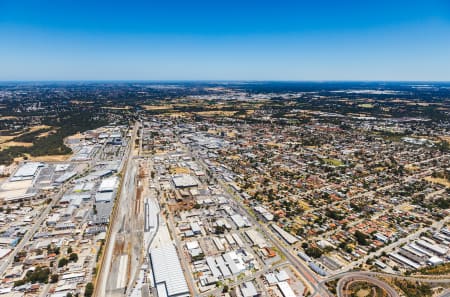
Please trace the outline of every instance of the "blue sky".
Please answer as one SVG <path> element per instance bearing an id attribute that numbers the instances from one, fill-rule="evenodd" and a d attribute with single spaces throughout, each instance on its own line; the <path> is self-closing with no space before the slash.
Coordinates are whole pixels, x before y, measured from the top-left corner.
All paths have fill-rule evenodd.
<path id="1" fill-rule="evenodd" d="M 274 1 L 210 1 L 112 1 L 60 0 L 56 1 L 38 0 L 0 0 L 0 80 L 445 80 L 450 81 L 450 0 L 408 1 L 353 1 L 349 0 L 329 1 Z"/>

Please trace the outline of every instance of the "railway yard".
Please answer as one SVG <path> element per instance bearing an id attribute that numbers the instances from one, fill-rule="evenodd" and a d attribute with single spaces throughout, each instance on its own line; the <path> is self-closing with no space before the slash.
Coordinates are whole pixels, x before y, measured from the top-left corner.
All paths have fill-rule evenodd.
<path id="1" fill-rule="evenodd" d="M 183 297 L 254 297 L 259 296 L 282 297 L 304 296 L 317 297 L 447 297 L 450 289 L 450 187 L 450 155 L 445 146 L 449 127 L 445 122 L 432 122 L 419 117 L 377 117 L 351 113 L 344 115 L 328 112 L 288 109 L 283 117 L 270 108 L 261 108 L 269 95 L 255 95 L 251 104 L 247 95 L 236 91 L 225 94 L 230 102 L 209 102 L 212 111 L 185 112 L 172 109 L 178 103 L 181 109 L 193 106 L 203 95 L 173 100 L 173 105 L 146 105 L 124 124 L 111 124 L 72 135 L 63 140 L 73 153 L 61 162 L 22 158 L 1 171 L 6 172 L 0 181 L 0 297 L 68 297 L 72 296 Z M 246 109 L 233 112 L 233 104 Z M 295 95 L 285 95 L 285 101 Z"/>

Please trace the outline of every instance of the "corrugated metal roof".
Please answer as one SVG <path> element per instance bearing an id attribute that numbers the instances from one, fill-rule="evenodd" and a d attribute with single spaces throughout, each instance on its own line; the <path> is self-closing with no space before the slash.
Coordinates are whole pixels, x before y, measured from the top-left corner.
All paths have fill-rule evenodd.
<path id="1" fill-rule="evenodd" d="M 189 294 L 189 290 L 186 282 L 178 256 L 174 245 L 170 244 L 162 247 L 151 249 L 150 254 L 153 271 L 154 279 L 156 285 L 160 284 L 164 284 L 167 292 L 167 296 L 176 296 L 184 294 Z"/>
<path id="2" fill-rule="evenodd" d="M 284 297 L 295 297 L 297 296 L 294 292 L 290 286 L 287 282 L 280 282 L 276 285 L 278 285 L 278 287 L 282 293 Z"/>
<path id="3" fill-rule="evenodd" d="M 16 178 L 24 178 L 31 177 L 35 175 L 39 167 L 43 166 L 43 163 L 37 162 L 30 162 L 22 165 L 16 172 L 13 177 Z"/>
<path id="4" fill-rule="evenodd" d="M 99 187 L 99 192 L 109 192 L 114 191 L 115 187 L 116 187 L 118 182 L 118 178 L 117 176 L 113 176 L 113 177 L 103 179 Z"/>

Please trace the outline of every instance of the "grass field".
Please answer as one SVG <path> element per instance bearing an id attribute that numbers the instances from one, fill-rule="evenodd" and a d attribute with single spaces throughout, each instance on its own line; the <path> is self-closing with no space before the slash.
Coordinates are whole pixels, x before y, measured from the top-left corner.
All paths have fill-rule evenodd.
<path id="1" fill-rule="evenodd" d="M 424 178 L 425 180 L 430 182 L 433 183 L 439 184 L 450 188 L 450 181 L 444 178 L 434 178 L 430 176 Z"/>
<path id="2" fill-rule="evenodd" d="M 31 146 L 32 144 L 33 143 L 21 142 L 16 142 L 11 140 L 29 133 L 33 133 L 40 130 L 46 130 L 52 127 L 45 125 L 38 125 L 30 128 L 25 129 L 19 132 L 12 135 L 6 135 L 0 136 L 0 150 L 8 147 L 15 146 Z M 49 134 L 51 130 L 49 131 L 45 131 L 38 135 L 38 137 L 42 137 Z"/>
<path id="3" fill-rule="evenodd" d="M 344 164 L 341 160 L 332 158 L 325 158 L 323 159 L 322 159 L 325 163 L 330 165 L 337 166 L 343 166 Z"/>
<path id="4" fill-rule="evenodd" d="M 132 108 L 130 106 L 120 107 L 108 106 L 105 106 L 101 107 L 102 109 L 115 110 L 128 110 Z"/>
<path id="5" fill-rule="evenodd" d="M 369 103 L 365 103 L 363 104 L 359 104 L 358 107 L 365 108 L 373 108 L 374 106 L 374 105 Z"/>
<path id="6" fill-rule="evenodd" d="M 16 146 L 23 147 L 30 147 L 34 144 L 33 143 L 25 142 L 21 142 L 10 141 L 6 142 L 0 143 L 0 151 L 7 148 Z"/>
<path id="7" fill-rule="evenodd" d="M 150 111 L 155 110 L 168 110 L 173 109 L 173 105 L 142 105 L 142 107 L 146 110 Z"/>

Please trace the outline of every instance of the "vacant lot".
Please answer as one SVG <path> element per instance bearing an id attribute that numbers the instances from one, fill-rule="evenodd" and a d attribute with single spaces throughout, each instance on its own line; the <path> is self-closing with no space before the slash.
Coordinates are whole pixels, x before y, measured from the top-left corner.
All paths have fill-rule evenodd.
<path id="1" fill-rule="evenodd" d="M 145 105 L 141 106 L 146 110 L 150 110 L 148 111 L 155 110 L 169 110 L 173 108 L 173 105 Z"/>
<path id="2" fill-rule="evenodd" d="M 450 181 L 444 178 L 434 178 L 431 176 L 429 176 L 424 178 L 425 180 L 430 182 L 435 183 L 442 185 L 446 187 L 450 187 Z"/>

